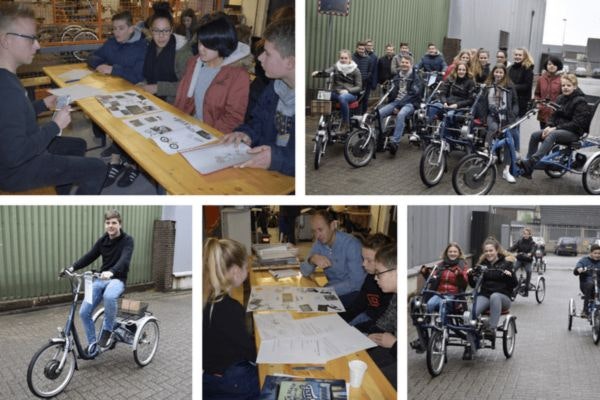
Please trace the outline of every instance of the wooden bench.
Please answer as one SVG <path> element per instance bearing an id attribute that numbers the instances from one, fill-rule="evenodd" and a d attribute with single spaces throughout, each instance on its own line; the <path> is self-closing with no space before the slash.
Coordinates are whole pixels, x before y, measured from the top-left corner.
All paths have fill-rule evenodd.
<path id="1" fill-rule="evenodd" d="M 1 191 L 0 189 L 0 195 L 57 195 L 56 190 L 54 186 L 49 186 L 47 187 L 37 188 L 23 191 L 19 192 L 9 192 Z"/>

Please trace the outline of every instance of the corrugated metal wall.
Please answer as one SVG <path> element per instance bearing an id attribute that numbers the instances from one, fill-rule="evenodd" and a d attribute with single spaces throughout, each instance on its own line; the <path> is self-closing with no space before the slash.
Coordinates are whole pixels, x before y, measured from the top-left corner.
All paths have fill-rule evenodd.
<path id="1" fill-rule="evenodd" d="M 123 217 L 123 230 L 134 237 L 135 243 L 134 253 L 128 277 L 128 284 L 150 282 L 152 278 L 151 264 L 152 222 L 161 217 L 161 206 L 0 206 L 0 301 L 68 293 L 69 289 L 68 283 L 57 278 L 58 271 L 71 264 L 88 251 L 104 231 L 104 212 L 108 209 L 117 208 Z M 93 266 L 100 266 L 99 259 Z"/>
<path id="2" fill-rule="evenodd" d="M 329 16 L 317 14 L 317 0 L 309 0 L 306 4 L 306 56 L 307 88 L 314 89 L 320 83 L 309 76 L 313 70 L 321 70 L 332 65 L 337 59 L 337 52 L 344 48 L 354 51 L 356 42 L 368 38 L 374 39 L 376 52 L 379 57 L 384 53 L 384 45 L 390 41 L 398 48 L 400 42 L 408 42 L 414 55 L 419 58 L 424 54 L 429 41 L 436 42 L 441 49 L 447 30 L 449 6 L 449 0 L 351 0 L 349 17 L 333 17 L 331 47 L 328 47 L 327 37 Z"/>

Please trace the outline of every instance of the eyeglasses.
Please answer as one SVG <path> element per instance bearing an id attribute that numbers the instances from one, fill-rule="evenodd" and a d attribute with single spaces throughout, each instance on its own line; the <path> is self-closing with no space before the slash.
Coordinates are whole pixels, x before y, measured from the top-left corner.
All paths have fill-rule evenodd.
<path id="1" fill-rule="evenodd" d="M 39 37 L 34 35 L 34 36 L 17 33 L 12 32 L 8 32 L 5 34 L 15 36 L 27 39 L 31 41 L 31 45 L 32 44 L 37 41 L 38 43 L 39 41 Z"/>
<path id="2" fill-rule="evenodd" d="M 390 268 L 392 269 L 388 269 L 380 272 L 375 272 L 374 275 L 376 277 L 380 276 L 380 275 L 385 273 L 387 272 L 394 271 L 397 269 L 395 268 Z"/>
<path id="3" fill-rule="evenodd" d="M 165 29 L 161 30 L 157 29 L 151 29 L 152 34 L 155 35 L 159 36 L 168 35 L 171 33 L 172 29 Z"/>

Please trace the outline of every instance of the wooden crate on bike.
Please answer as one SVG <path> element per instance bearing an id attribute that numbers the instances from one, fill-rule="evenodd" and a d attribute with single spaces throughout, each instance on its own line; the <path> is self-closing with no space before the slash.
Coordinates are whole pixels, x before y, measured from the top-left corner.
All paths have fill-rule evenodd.
<path id="1" fill-rule="evenodd" d="M 311 115 L 330 115 L 332 111 L 332 102 L 327 100 L 312 100 L 311 103 Z"/>
<path id="2" fill-rule="evenodd" d="M 119 313 L 126 314 L 134 316 L 143 316 L 148 308 L 148 303 L 130 299 L 124 298 L 120 300 L 119 307 Z"/>

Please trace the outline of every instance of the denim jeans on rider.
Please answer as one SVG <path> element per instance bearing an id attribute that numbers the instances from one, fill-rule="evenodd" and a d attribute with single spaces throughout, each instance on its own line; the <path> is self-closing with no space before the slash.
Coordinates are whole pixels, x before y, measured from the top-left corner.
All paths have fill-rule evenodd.
<path id="1" fill-rule="evenodd" d="M 545 139 L 541 139 L 542 131 L 537 131 L 532 134 L 530 138 L 527 158 L 535 157 L 539 160 L 540 159 L 550 152 L 550 151 L 555 144 L 568 144 L 578 140 L 579 136 L 572 132 L 565 130 L 560 130 L 556 129 L 549 134 Z M 543 144 L 538 148 L 540 141 Z"/>
<path id="2" fill-rule="evenodd" d="M 229 366 L 222 376 L 218 376 L 205 373 L 203 375 L 203 393 L 202 398 L 205 400 L 252 400 L 257 399 L 260 394 L 260 390 L 257 366 L 247 361 L 243 361 Z"/>
<path id="3" fill-rule="evenodd" d="M 103 325 L 102 329 L 112 332 L 114 327 L 114 322 L 116 317 L 118 305 L 117 300 L 123 292 L 125 288 L 125 284 L 121 280 L 117 279 L 103 280 L 99 279 L 94 281 L 93 286 L 92 304 L 83 301 L 80 310 L 80 315 L 86 334 L 88 345 L 96 342 L 96 334 L 94 324 L 92 318 L 94 310 L 103 299 L 105 308 Z"/>
<path id="4" fill-rule="evenodd" d="M 350 117 L 349 108 L 349 104 L 357 100 L 357 96 L 353 95 L 354 94 L 348 93 L 340 94 L 336 92 L 332 92 L 332 100 L 340 102 L 340 107 L 342 119 L 342 123 L 343 122 L 349 125 Z"/>
<path id="5" fill-rule="evenodd" d="M 403 134 L 405 127 L 405 122 L 407 118 L 413 114 L 415 109 L 413 104 L 406 104 L 401 108 L 396 117 L 395 127 L 392 142 L 398 144 Z M 401 100 L 395 100 L 390 103 L 386 105 L 379 110 L 381 126 L 383 126 L 383 120 L 388 116 L 392 114 L 394 110 L 397 106 Z"/>
<path id="6" fill-rule="evenodd" d="M 427 117 L 428 123 L 431 123 L 436 115 L 441 117 L 442 119 L 444 114 L 444 110 L 446 110 L 446 121 L 445 129 L 455 127 L 455 115 L 462 115 L 462 112 L 457 113 L 454 109 L 444 109 L 443 104 L 439 102 L 436 102 L 429 107 L 427 113 Z M 448 132 L 444 132 L 445 134 Z"/>
<path id="7" fill-rule="evenodd" d="M 481 295 L 477 297 L 476 316 L 478 316 L 482 313 L 489 308 L 490 313 L 489 320 L 489 327 L 495 331 L 498 325 L 499 320 L 503 309 L 510 309 L 511 301 L 509 297 L 499 292 L 495 292 L 488 298 Z"/>

